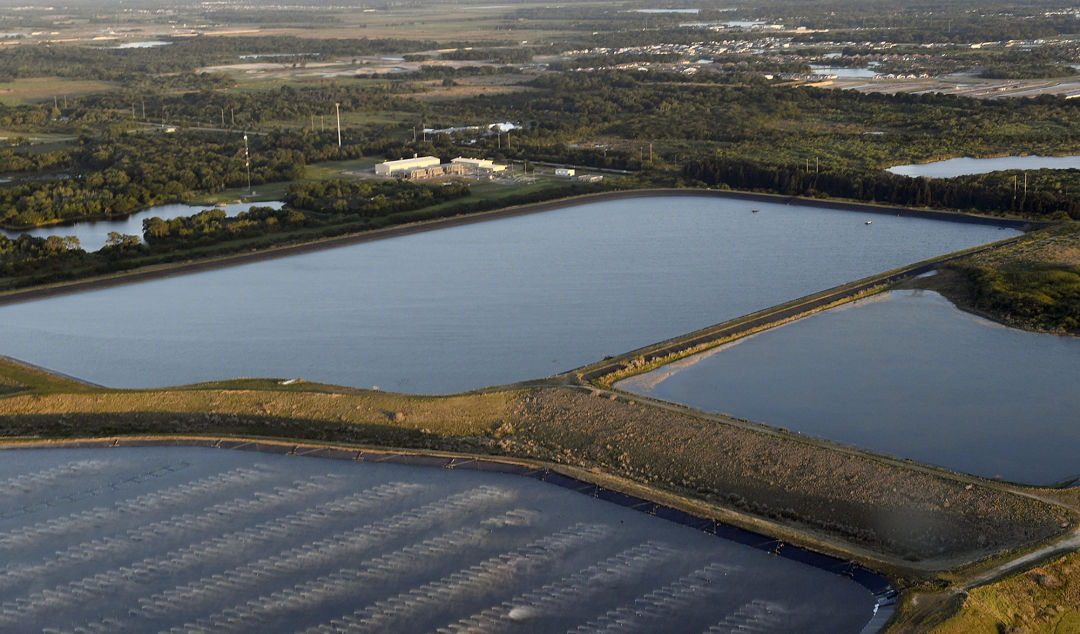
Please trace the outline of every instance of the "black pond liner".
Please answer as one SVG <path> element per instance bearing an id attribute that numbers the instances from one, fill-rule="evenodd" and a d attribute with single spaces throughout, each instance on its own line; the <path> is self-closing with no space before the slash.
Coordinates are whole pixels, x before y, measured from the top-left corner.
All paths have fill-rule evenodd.
<path id="1" fill-rule="evenodd" d="M 518 475 L 535 479 L 654 516 L 832 573 L 848 577 L 874 594 L 880 601 L 892 588 L 885 577 L 857 563 L 797 546 L 748 530 L 692 514 L 642 498 L 613 490 L 550 470 L 482 458 L 460 458 L 390 453 L 338 450 L 315 448 L 307 449 L 300 446 L 272 445 L 271 453 L 295 454 L 366 462 L 421 466 Z M 257 442 L 220 442 L 204 441 L 201 445 L 255 451 L 267 451 Z M 128 441 L 120 440 L 116 446 L 124 446 Z"/>
<path id="2" fill-rule="evenodd" d="M 184 439 L 132 439 L 89 440 L 43 446 L 49 448 L 92 448 L 161 446 L 168 447 L 199 447 L 229 449 L 271 454 L 300 456 L 374 463 L 382 463 L 520 475 L 548 483 L 657 517 L 835 574 L 846 576 L 875 595 L 877 608 L 896 600 L 888 596 L 893 589 L 885 577 L 857 563 L 797 546 L 748 530 L 707 518 L 699 517 L 681 510 L 610 489 L 550 470 L 483 458 L 461 458 L 352 450 L 338 448 L 238 440 Z M 36 444 L 6 446 L 10 449 L 44 447 Z"/>

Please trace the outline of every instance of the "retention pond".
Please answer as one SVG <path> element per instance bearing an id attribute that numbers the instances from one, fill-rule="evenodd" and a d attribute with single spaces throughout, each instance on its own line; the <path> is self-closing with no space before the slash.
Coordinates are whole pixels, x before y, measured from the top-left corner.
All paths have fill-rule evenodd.
<path id="1" fill-rule="evenodd" d="M 1080 446 L 1080 392 L 1075 389 L 1074 378 L 1080 375 L 1080 338 L 1031 333 L 1004 327 L 961 311 L 935 292 L 893 291 L 790 323 L 617 383 L 617 388 L 710 411 L 721 411 L 795 431 L 977 475 L 1043 485 L 1059 483 L 1080 476 L 1076 448 Z"/>
<path id="2" fill-rule="evenodd" d="M 597 202 L 199 273 L 0 307 L 0 353 L 100 384 L 116 387 L 153 387 L 243 376 L 288 377 L 409 392 L 446 393 L 542 377 L 916 261 L 1017 234 L 992 226 L 708 196 L 662 196 Z"/>
<path id="3" fill-rule="evenodd" d="M 833 572 L 569 490 L 513 474 L 359 462 L 279 455 L 189 447 L 5 450 L 0 466 L 0 553 L 0 630 L 15 631 L 145 632 L 150 631 L 264 632 L 427 631 L 553 632 L 558 631 L 739 631 L 860 632 L 873 618 L 882 579 L 833 560 Z"/>

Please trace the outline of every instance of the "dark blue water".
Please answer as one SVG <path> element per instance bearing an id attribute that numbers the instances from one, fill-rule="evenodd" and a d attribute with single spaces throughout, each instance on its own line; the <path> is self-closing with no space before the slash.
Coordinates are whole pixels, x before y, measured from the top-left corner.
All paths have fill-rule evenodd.
<path id="1" fill-rule="evenodd" d="M 584 630 L 691 632 L 714 631 L 859 632 L 874 613 L 875 596 L 851 579 L 549 484 L 513 475 L 189 448 L 4 450 L 0 466 L 0 631 L 184 632 L 351 631 L 394 632 L 436 631 L 545 632 Z"/>

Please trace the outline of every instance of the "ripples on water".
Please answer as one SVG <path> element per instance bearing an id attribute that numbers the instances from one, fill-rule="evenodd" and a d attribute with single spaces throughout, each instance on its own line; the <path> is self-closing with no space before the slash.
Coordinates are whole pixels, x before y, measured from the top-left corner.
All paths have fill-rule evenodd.
<path id="1" fill-rule="evenodd" d="M 91 632 L 197 631 L 232 632 L 290 631 L 460 631 L 481 626 L 487 631 L 565 632 L 576 628 L 700 632 L 714 626 L 743 631 L 856 632 L 872 617 L 874 596 L 850 579 L 548 484 L 512 475 L 188 448 L 5 450 L 0 466 L 0 548 L 5 564 L 0 573 L 0 630 L 9 631 L 73 630 Z"/>

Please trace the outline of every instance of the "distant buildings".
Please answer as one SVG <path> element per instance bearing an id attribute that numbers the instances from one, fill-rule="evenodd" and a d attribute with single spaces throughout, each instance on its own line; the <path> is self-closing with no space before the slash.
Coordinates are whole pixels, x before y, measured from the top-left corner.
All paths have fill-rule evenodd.
<path id="1" fill-rule="evenodd" d="M 416 169 L 421 169 L 439 165 L 442 162 L 437 157 L 429 156 L 423 157 L 416 157 L 409 159 L 403 159 L 392 161 L 386 161 L 375 166 L 375 174 L 381 176 L 390 176 L 401 175 Z"/>
<path id="2" fill-rule="evenodd" d="M 459 157 L 452 159 L 451 164 L 460 165 L 464 166 L 472 173 L 478 175 L 488 175 L 499 172 L 504 171 L 507 166 L 494 164 L 492 160 Z"/>
<path id="3" fill-rule="evenodd" d="M 464 176 L 491 177 L 496 173 L 506 169 L 506 165 L 498 165 L 487 159 L 476 159 L 459 157 L 454 159 L 449 163 L 443 164 L 437 157 L 426 156 L 380 163 L 375 166 L 375 174 L 381 176 L 402 178 L 408 180 L 423 180 L 453 176 Z"/>

